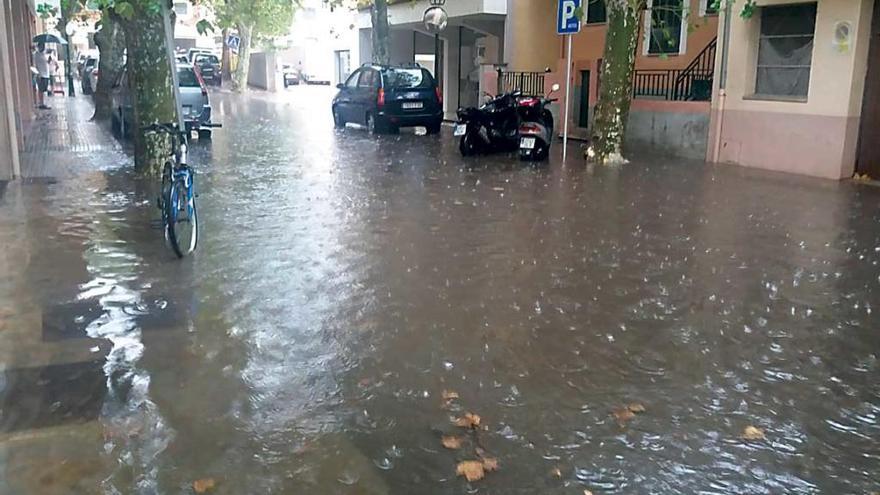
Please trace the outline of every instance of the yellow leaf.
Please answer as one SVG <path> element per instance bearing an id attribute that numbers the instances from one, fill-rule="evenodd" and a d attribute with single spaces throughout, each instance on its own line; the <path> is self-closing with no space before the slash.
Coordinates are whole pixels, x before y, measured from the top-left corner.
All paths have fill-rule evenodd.
<path id="1" fill-rule="evenodd" d="M 444 447 L 448 449 L 457 449 L 461 448 L 461 444 L 462 442 L 460 437 L 454 436 L 444 436 L 441 438 L 441 442 Z"/>
<path id="2" fill-rule="evenodd" d="M 214 478 L 205 478 L 194 481 L 192 484 L 193 489 L 196 494 L 204 494 L 214 489 L 216 484 Z"/>
<path id="3" fill-rule="evenodd" d="M 613 414 L 619 424 L 622 426 L 628 421 L 634 418 L 635 414 L 628 408 L 624 407 L 613 410 Z"/>
<path id="4" fill-rule="evenodd" d="M 469 412 L 466 412 L 464 416 L 454 420 L 454 424 L 459 427 L 468 428 L 474 428 L 479 427 L 481 420 L 480 416 Z"/>
<path id="5" fill-rule="evenodd" d="M 457 475 L 465 477 L 468 481 L 476 481 L 482 479 L 485 474 L 483 462 L 477 461 L 462 461 L 457 466 L 456 471 Z"/>
<path id="6" fill-rule="evenodd" d="M 639 403 L 632 403 L 627 406 L 627 408 L 633 413 L 643 413 L 646 411 L 645 406 Z"/>
<path id="7" fill-rule="evenodd" d="M 457 392 L 449 390 L 443 390 L 442 393 L 442 399 L 445 401 L 450 400 L 457 399 L 459 398 L 459 394 Z"/>
<path id="8" fill-rule="evenodd" d="M 556 467 L 552 469 L 550 473 L 553 477 L 560 478 L 562 477 L 562 473 L 560 469 L 557 467 Z"/>
<path id="9" fill-rule="evenodd" d="M 482 461 L 483 465 L 483 469 L 487 472 L 497 471 L 499 466 L 498 460 L 495 458 L 483 458 Z"/>
<path id="10" fill-rule="evenodd" d="M 587 489 L 584 489 L 584 491 L 583 495 L 593 495 L 593 492 Z"/>
<path id="11" fill-rule="evenodd" d="M 765 437 L 764 430 L 750 425 L 744 429 L 742 436 L 743 439 L 753 441 L 763 440 Z"/>

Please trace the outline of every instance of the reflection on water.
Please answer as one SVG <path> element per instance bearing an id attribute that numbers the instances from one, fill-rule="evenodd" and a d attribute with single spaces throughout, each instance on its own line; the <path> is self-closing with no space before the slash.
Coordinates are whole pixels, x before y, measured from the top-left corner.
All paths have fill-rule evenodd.
<path id="1" fill-rule="evenodd" d="M 154 188 L 120 166 L 51 183 L 11 184 L 0 201 L 0 238 L 8 248 L 0 266 L 0 334 L 4 372 L 0 384 L 0 493 L 185 493 L 195 480 L 213 479 L 216 493 L 563 493 L 868 493 L 880 489 L 880 404 L 876 295 L 880 282 L 877 189 L 653 158 L 619 169 L 568 167 L 525 168 L 507 156 L 461 161 L 452 139 L 406 134 L 373 139 L 358 129 L 334 131 L 318 88 L 298 88 L 279 98 L 214 96 L 224 127 L 210 144 L 194 144 L 202 235 L 197 256 L 178 263 L 162 244 L 161 232 L 152 229 Z M 473 484 L 455 476 L 455 464 L 474 456 L 472 449 L 445 450 L 439 437 L 457 433 L 449 418 L 477 412 L 486 427 L 474 435 L 480 447 L 500 461 L 500 470 Z M 632 402 L 646 410 L 622 422 L 612 411 Z M 742 438 L 748 425 L 763 430 L 763 441 Z M 455 401 L 444 400 L 443 390 L 458 392 Z"/>

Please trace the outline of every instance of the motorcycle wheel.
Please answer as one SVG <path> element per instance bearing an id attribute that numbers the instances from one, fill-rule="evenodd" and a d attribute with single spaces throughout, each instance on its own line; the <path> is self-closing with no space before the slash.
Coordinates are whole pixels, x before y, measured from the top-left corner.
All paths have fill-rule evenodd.
<path id="1" fill-rule="evenodd" d="M 461 137 L 459 145 L 459 149 L 462 156 L 469 156 L 475 154 L 477 150 L 474 136 L 470 132 Z"/>

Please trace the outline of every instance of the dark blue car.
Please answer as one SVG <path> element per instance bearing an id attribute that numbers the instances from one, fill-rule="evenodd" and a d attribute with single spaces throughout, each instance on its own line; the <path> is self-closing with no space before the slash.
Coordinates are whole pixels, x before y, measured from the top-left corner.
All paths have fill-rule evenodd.
<path id="1" fill-rule="evenodd" d="M 339 92 L 333 100 L 332 107 L 333 116 L 336 127 L 341 128 L 348 122 L 363 124 L 371 133 L 388 132 L 395 132 L 401 127 L 425 126 L 430 134 L 439 132 L 443 117 L 442 95 L 431 73 L 419 66 L 390 66 L 364 65 L 349 76 L 346 82 L 338 85 Z"/>

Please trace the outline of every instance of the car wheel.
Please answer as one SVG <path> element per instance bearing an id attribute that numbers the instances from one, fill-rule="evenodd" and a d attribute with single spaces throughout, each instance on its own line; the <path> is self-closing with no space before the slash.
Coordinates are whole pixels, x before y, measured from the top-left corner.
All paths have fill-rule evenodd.
<path id="1" fill-rule="evenodd" d="M 334 124 L 335 128 L 341 129 L 345 127 L 346 122 L 342 117 L 337 107 L 333 107 L 332 111 Z"/>
<path id="2" fill-rule="evenodd" d="M 440 132 L 442 124 L 442 121 L 436 121 L 438 122 L 433 122 L 429 124 L 426 128 L 428 134 L 436 134 Z"/>
<path id="3" fill-rule="evenodd" d="M 367 130 L 369 134 L 374 135 L 379 133 L 378 125 L 374 116 L 370 113 L 367 113 L 365 121 Z"/>

